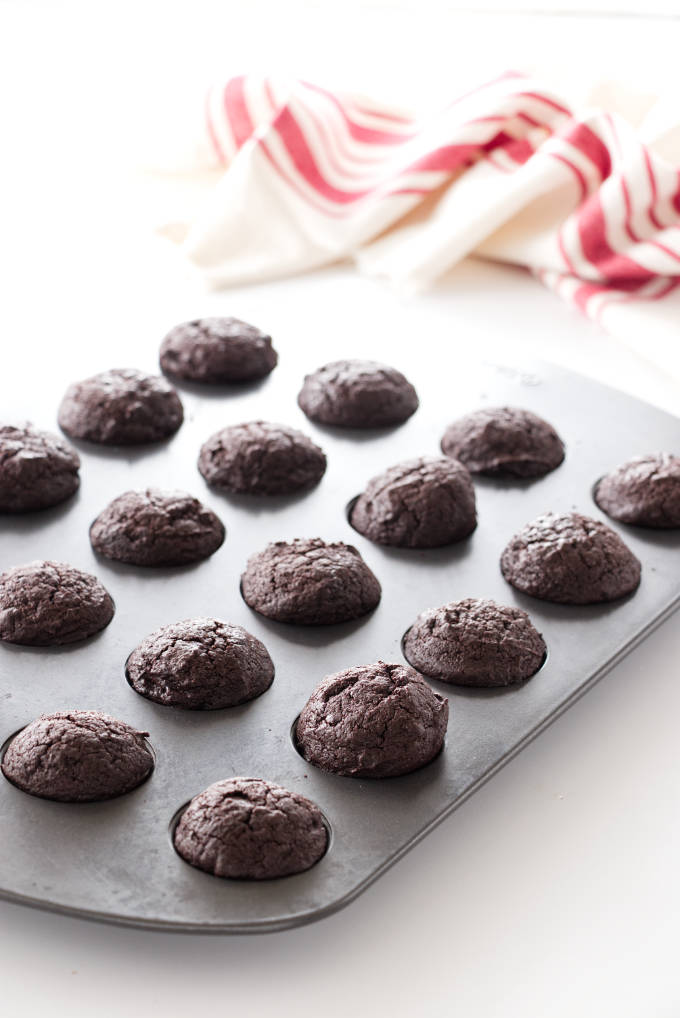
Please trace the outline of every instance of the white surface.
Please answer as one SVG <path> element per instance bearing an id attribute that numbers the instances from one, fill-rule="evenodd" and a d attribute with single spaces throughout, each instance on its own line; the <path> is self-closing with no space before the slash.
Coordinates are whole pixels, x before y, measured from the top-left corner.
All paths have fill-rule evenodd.
<path id="1" fill-rule="evenodd" d="M 677 618 L 671 620 L 459 811 L 344 912 L 305 929 L 257 938 L 166 936 L 100 926 L 0 904 L 0 969 L 2 1013 L 53 1017 L 229 1014 L 290 1016 L 413 1015 L 476 1018 L 675 1018 L 680 1010 L 676 946 L 680 939 L 680 884 L 677 861 L 680 827 L 680 763 L 677 746 L 679 632 Z M 453 355 L 457 344 L 512 362 L 525 355 L 542 356 L 593 375 L 677 412 L 679 391 L 665 374 L 591 327 L 523 273 L 467 262 L 432 295 L 410 301 L 340 271 L 236 293 L 204 294 L 167 247 L 150 236 L 138 214 L 156 196 L 116 170 L 133 81 L 193 65 L 217 66 L 221 47 L 240 70 L 260 54 L 264 65 L 277 51 L 309 75 L 347 69 L 347 51 L 332 58 L 318 12 L 311 17 L 312 31 L 280 36 L 282 13 L 272 15 L 276 29 L 258 38 L 254 25 L 267 5 L 257 2 L 239 14 L 211 4 L 111 6 L 3 4 L 0 73 L 11 141 L 2 166 L 2 386 L 26 386 L 26 412 L 47 423 L 77 356 L 83 374 L 118 362 L 153 368 L 160 329 L 182 318 L 222 310 L 277 329 L 283 341 L 309 336 L 311 362 L 350 348 L 399 362 L 387 322 L 397 320 L 416 337 L 438 335 Z M 505 19 L 495 23 L 486 59 L 498 61 L 504 47 L 527 60 L 541 41 L 544 59 L 575 35 L 577 19 Z M 423 51 L 406 62 L 410 78 L 441 77 L 448 51 L 470 68 L 482 30 L 478 18 L 450 21 L 448 39 L 432 19 L 426 29 L 437 59 L 430 64 Z M 624 60 L 631 40 L 670 55 L 674 42 L 667 24 L 661 37 L 653 22 L 617 23 L 618 46 L 603 47 L 607 26 L 591 18 L 582 59 Z M 381 56 L 386 89 L 397 79 L 410 29 L 424 20 L 405 8 L 392 23 L 394 43 Z M 377 78 L 368 58 L 381 13 L 370 8 L 350 63 L 358 78 Z M 329 33 L 345 41 L 357 14 Z M 103 108 L 109 134 L 91 114 Z"/>

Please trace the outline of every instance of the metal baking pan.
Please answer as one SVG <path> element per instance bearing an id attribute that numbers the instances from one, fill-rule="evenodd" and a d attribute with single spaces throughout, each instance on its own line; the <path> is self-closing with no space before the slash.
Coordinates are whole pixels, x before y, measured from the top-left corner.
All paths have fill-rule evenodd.
<path id="1" fill-rule="evenodd" d="M 490 364 L 460 365 L 444 379 L 417 362 L 394 358 L 418 387 L 422 407 L 404 426 L 390 431 L 355 433 L 313 427 L 301 414 L 294 401 L 304 370 L 316 367 L 316 356 L 283 349 L 281 367 L 264 383 L 241 390 L 181 389 L 187 420 L 168 444 L 136 450 L 82 449 L 82 487 L 71 503 L 35 515 L 0 518 L 0 568 L 50 556 L 96 573 L 114 596 L 117 612 L 106 631 L 85 644 L 55 650 L 0 645 L 0 743 L 41 713 L 68 708 L 98 708 L 149 732 L 157 763 L 152 778 L 127 796 L 100 804 L 68 805 L 31 798 L 0 778 L 0 895 L 10 900 L 83 917 L 163 930 L 245 933 L 276 930 L 318 919 L 347 904 L 478 788 L 673 611 L 680 600 L 680 532 L 644 530 L 612 524 L 643 563 L 642 585 L 632 597 L 618 603 L 584 607 L 550 605 L 521 595 L 504 582 L 497 563 L 504 544 L 521 525 L 542 511 L 575 508 L 603 519 L 592 499 L 591 486 L 607 470 L 637 452 L 680 448 L 680 420 L 615 391 L 545 364 L 510 368 Z M 406 777 L 372 781 L 348 779 L 320 772 L 297 755 L 290 728 L 315 684 L 325 675 L 356 663 L 402 660 L 401 637 L 420 610 L 466 596 L 489 597 L 525 608 L 545 638 L 549 652 L 543 668 L 521 688 L 480 692 L 432 682 L 450 701 L 450 723 L 444 751 L 428 766 Z M 476 480 L 479 526 L 470 539 L 442 550 L 412 551 L 374 546 L 349 527 L 345 508 L 371 476 L 399 459 L 438 451 L 439 438 L 451 418 L 480 405 L 523 405 L 549 418 L 568 445 L 565 464 L 545 478 L 531 482 Z M 331 830 L 329 850 L 307 873 L 265 883 L 220 880 L 186 865 L 173 850 L 170 830 L 180 808 L 207 784 L 231 775 L 262 776 L 308 796 L 321 807 Z M 277 668 L 272 688 L 250 704 L 215 712 L 192 712 L 159 706 L 135 694 L 124 678 L 125 659 L 142 637 L 161 624 L 195 615 L 213 615 L 243 625 L 266 643 Z M 384 586 L 381 604 L 369 618 L 333 627 L 307 628 L 272 623 L 249 610 L 239 595 L 239 577 L 248 556 L 271 540 L 313 535 L 355 543 Z M 227 526 L 227 541 L 211 559 L 196 566 L 152 571 L 97 560 L 88 543 L 88 525 L 106 503 L 122 491 L 152 485 L 187 489 L 216 510 Z M 285 421 L 310 433 L 328 452 L 328 472 L 316 490 L 297 498 L 226 498 L 207 489 L 195 466 L 200 443 L 219 426 L 259 418 Z M 20 404 L 3 406 L 5 419 L 25 418 L 32 410 Z M 51 421 L 43 406 L 32 417 L 44 427 Z"/>

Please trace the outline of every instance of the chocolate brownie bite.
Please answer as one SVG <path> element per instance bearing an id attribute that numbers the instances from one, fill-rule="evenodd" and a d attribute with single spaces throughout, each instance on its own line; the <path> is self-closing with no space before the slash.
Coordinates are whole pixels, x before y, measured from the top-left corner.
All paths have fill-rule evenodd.
<path id="1" fill-rule="evenodd" d="M 199 471 L 210 486 L 231 493 L 271 496 L 292 494 L 312 488 L 319 482 L 326 470 L 326 458 L 323 450 L 301 432 L 285 425 L 256 421 L 227 427 L 212 435 L 201 447 L 198 463 Z"/>
<path id="2" fill-rule="evenodd" d="M 232 317 L 208 317 L 179 324 L 171 329 L 161 344 L 160 353 L 160 366 L 165 373 L 180 379 L 209 385 L 251 382 L 267 376 L 277 364 L 278 356 L 272 345 L 271 337 L 255 326 Z"/>
<path id="3" fill-rule="evenodd" d="M 106 627 L 114 616 L 114 604 L 110 595 L 96 577 L 65 563 L 42 560 L 11 568 L 0 575 L 0 640 L 10 643 L 37 646 L 47 646 L 68 644 L 84 640 Z"/>
<path id="4" fill-rule="evenodd" d="M 298 749 L 306 760 L 323 770 L 358 778 L 382 778 L 406 774 L 430 762 L 441 751 L 448 723 L 448 700 L 433 691 L 419 674 L 409 667 L 380 661 L 373 664 L 353 667 L 327 677 L 317 686 L 300 714 L 295 731 Z"/>
<path id="5" fill-rule="evenodd" d="M 175 389 L 162 376 L 153 376 L 131 369 L 113 369 L 72 384 L 67 390 L 59 407 L 58 422 L 63 431 L 72 438 L 105 445 L 134 445 L 158 442 L 168 438 L 177 431 L 183 420 L 183 407 Z"/>
<path id="6" fill-rule="evenodd" d="M 422 457 L 399 463 L 369 481 L 364 492 L 359 496 L 350 512 L 350 522 L 353 528 L 374 542 L 385 545 L 413 548 L 430 548 L 444 546 L 458 541 L 470 535 L 477 526 L 475 495 L 469 472 L 460 462 L 449 458 Z"/>
<path id="7" fill-rule="evenodd" d="M 441 448 L 444 453 L 459 460 L 474 474 L 480 474 L 532 478 L 542 476 L 560 466 L 565 456 L 564 444 L 555 430 L 549 423 L 528 410 L 511 407 L 485 408 L 463 416 L 448 427 L 441 441 Z"/>
<path id="8" fill-rule="evenodd" d="M 545 657 L 546 647 L 543 639 L 533 625 L 527 613 L 519 608 L 502 605 L 488 599 L 466 598 L 421 613 L 406 634 L 403 643 L 404 655 L 412 666 L 427 676 L 455 684 L 480 687 L 497 687 L 522 682 L 537 672 Z"/>
<path id="9" fill-rule="evenodd" d="M 506 580 L 517 589 L 539 599 L 558 603 L 578 605 L 612 601 L 623 597 L 635 590 L 640 582 L 641 564 L 618 535 L 605 524 L 575 512 L 556 514 L 551 512 L 540 516 L 523 527 L 509 542 L 501 556 L 501 570 Z"/>
<path id="10" fill-rule="evenodd" d="M 21 427 L 0 424 L 0 513 L 21 513 L 44 509 L 58 504 L 69 498 L 78 489 L 80 460 L 77 452 L 61 438 L 49 432 L 38 430 L 29 423 Z"/>
<path id="11" fill-rule="evenodd" d="M 249 559 L 241 579 L 242 596 L 248 605 L 260 614 L 280 622 L 307 625 L 335 624 L 360 618 L 375 608 L 382 597 L 380 584 L 354 547 L 340 542 L 328 543 L 318 538 L 272 543 Z"/>
<path id="12" fill-rule="evenodd" d="M 235 777 L 214 783 L 192 799 L 179 821 L 174 833 L 174 846 L 179 855 L 190 865 L 219 877 L 234 879 L 262 880 L 279 878 L 302 872 L 316 864 L 326 851 L 328 837 L 321 812 L 313 802 L 274 783 L 255 778 Z"/>
<path id="13" fill-rule="evenodd" d="M 129 656 L 126 665 L 126 675 L 131 686 L 141 695 L 160 704 L 197 710 L 208 710 L 230 707 L 253 699 L 269 688 L 274 676 L 274 666 L 264 644 L 241 627 L 212 618 L 192 618 L 160 627 L 145 638 Z"/>
<path id="14" fill-rule="evenodd" d="M 86 802 L 110 799 L 124 794 L 139 786 L 150 774 L 154 766 L 153 756 L 145 740 L 149 733 L 138 731 L 129 725 L 97 711 L 87 710 L 74 710 L 42 715 L 24 728 L 9 743 L 2 762 L 2 772 L 9 781 L 23 791 L 37 797 L 65 802 Z"/>
<path id="15" fill-rule="evenodd" d="M 595 489 L 594 498 L 598 506 L 611 517 L 624 523 L 653 528 L 671 528 L 680 527 L 680 457 L 667 453 L 660 452 L 636 457 L 626 462 L 600 480 Z"/>
<path id="16" fill-rule="evenodd" d="M 146 567 L 178 566 L 193 563 L 209 557 L 223 544 L 226 530 L 217 515 L 186 492 L 148 489 L 144 491 L 128 491 L 117 497 L 99 515 L 90 526 L 90 540 L 94 550 L 108 559 Z"/>
<path id="17" fill-rule="evenodd" d="M 369 360 L 342 360 L 325 365 L 306 377 L 298 397 L 298 404 L 309 419 L 322 424 L 340 427 L 363 428 L 376 428 L 401 424 L 415 412 L 419 404 L 416 390 L 403 374 L 391 367 Z"/>

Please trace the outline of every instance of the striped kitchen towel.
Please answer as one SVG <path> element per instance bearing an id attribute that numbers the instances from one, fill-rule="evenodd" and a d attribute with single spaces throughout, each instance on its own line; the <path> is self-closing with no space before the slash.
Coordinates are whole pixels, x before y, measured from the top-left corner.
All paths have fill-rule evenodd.
<path id="1" fill-rule="evenodd" d="M 526 266 L 547 286 L 616 334 L 645 332 L 645 347 L 667 350 L 669 309 L 680 310 L 680 209 L 680 125 L 657 117 L 657 124 L 632 126 L 622 115 L 602 109 L 574 112 L 558 95 L 525 75 L 509 72 L 425 115 L 414 116 L 371 100 L 328 90 L 303 81 L 285 81 L 258 76 L 238 76 L 208 92 L 201 145 L 196 146 L 196 168 L 225 168 L 183 241 L 185 252 L 210 280 L 224 286 L 302 272 L 342 259 L 353 258 L 361 270 L 381 276 L 413 292 L 428 286 L 468 253 Z M 665 311 L 646 313 L 658 303 Z"/>

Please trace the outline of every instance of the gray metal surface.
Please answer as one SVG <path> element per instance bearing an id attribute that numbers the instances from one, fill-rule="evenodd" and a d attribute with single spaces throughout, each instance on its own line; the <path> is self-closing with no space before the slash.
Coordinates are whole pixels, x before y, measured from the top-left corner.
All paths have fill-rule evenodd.
<path id="1" fill-rule="evenodd" d="M 187 420 L 168 445 L 129 452 L 84 448 L 80 495 L 66 505 L 30 517 L 0 517 L 0 569 L 41 557 L 62 559 L 96 573 L 112 593 L 118 610 L 109 628 L 86 644 L 55 650 L 0 646 L 0 743 L 40 713 L 67 708 L 98 708 L 149 731 L 157 766 L 151 779 L 128 796 L 101 804 L 67 805 L 30 798 L 0 778 L 0 894 L 11 900 L 96 919 L 167 930 L 241 932 L 274 930 L 316 919 L 348 903 L 474 791 L 668 615 L 680 601 L 680 534 L 613 525 L 644 563 L 640 591 L 621 603 L 587 607 L 554 606 L 519 595 L 502 580 L 498 555 L 513 532 L 541 511 L 575 508 L 603 519 L 591 497 L 592 484 L 609 468 L 637 452 L 680 448 L 680 421 L 617 392 L 543 364 L 517 370 L 487 364 L 459 367 L 445 385 L 414 364 L 408 369 L 421 395 L 421 409 L 405 426 L 389 432 L 352 434 L 314 427 L 298 412 L 294 399 L 303 370 L 319 358 L 299 355 L 296 363 L 282 364 L 267 382 L 243 392 L 182 390 Z M 402 660 L 401 637 L 419 610 L 465 596 L 485 596 L 526 608 L 546 640 L 549 654 L 542 670 L 523 687 L 490 693 L 432 684 L 449 696 L 451 715 L 445 750 L 430 766 L 406 777 L 370 782 L 337 777 L 312 768 L 295 752 L 290 727 L 315 684 L 326 674 L 361 662 Z M 567 459 L 557 471 L 533 483 L 476 481 L 480 526 L 470 539 L 450 548 L 423 552 L 376 547 L 352 530 L 346 520 L 346 506 L 373 474 L 406 456 L 437 452 L 439 436 L 450 419 L 478 406 L 501 403 L 525 406 L 551 419 L 567 443 Z M 328 853 L 312 871 L 282 880 L 258 883 L 220 880 L 189 867 L 173 852 L 170 829 L 179 808 L 209 783 L 236 774 L 268 778 L 314 799 L 325 813 L 332 833 Z M 251 704 L 215 712 L 191 712 L 162 707 L 137 696 L 125 681 L 124 664 L 131 649 L 156 626 L 194 615 L 214 615 L 243 625 L 265 642 L 277 666 L 272 688 Z M 383 600 L 372 616 L 354 623 L 317 629 L 276 625 L 250 611 L 239 596 L 239 577 L 248 555 L 270 540 L 313 535 L 354 542 L 383 584 Z M 216 509 L 228 528 L 225 544 L 210 560 L 194 567 L 149 572 L 96 559 L 87 541 L 88 524 L 110 499 L 126 489 L 150 485 L 185 488 Z M 287 421 L 313 435 L 328 453 L 329 468 L 319 488 L 303 497 L 273 500 L 223 497 L 207 489 L 194 465 L 200 443 L 221 425 L 257 418 Z"/>

